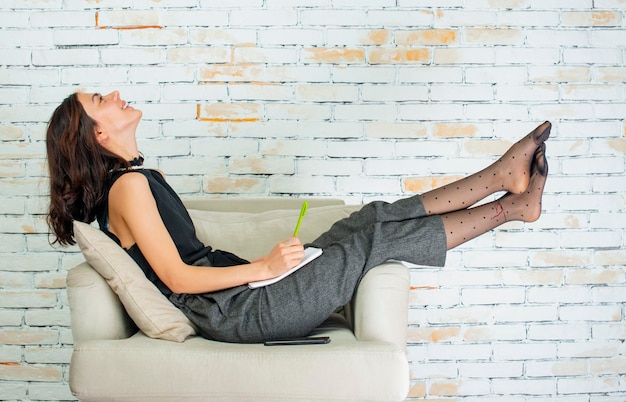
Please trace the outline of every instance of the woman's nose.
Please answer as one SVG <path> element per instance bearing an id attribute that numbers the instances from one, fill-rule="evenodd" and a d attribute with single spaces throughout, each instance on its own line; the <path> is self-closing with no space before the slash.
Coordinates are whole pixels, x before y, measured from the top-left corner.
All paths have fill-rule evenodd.
<path id="1" fill-rule="evenodd" d="M 110 93 L 111 94 L 106 95 L 107 98 L 111 98 L 114 101 L 118 101 L 119 99 L 119 91 L 116 90 Z"/>

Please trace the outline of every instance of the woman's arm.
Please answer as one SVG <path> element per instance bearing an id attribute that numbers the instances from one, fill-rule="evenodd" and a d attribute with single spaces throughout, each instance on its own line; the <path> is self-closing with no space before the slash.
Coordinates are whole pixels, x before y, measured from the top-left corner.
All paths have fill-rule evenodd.
<path id="1" fill-rule="evenodd" d="M 161 218 L 147 180 L 141 173 L 128 173 L 119 178 L 112 187 L 109 194 L 109 215 L 110 231 L 119 237 L 123 247 L 129 247 L 136 243 L 159 278 L 175 293 L 202 293 L 220 290 L 259 280 L 269 279 L 280 275 L 299 263 L 304 255 L 303 246 L 297 238 L 291 238 L 275 246 L 266 257 L 260 258 L 249 264 L 222 268 L 198 267 L 185 264 L 180 257 L 174 243 Z"/>

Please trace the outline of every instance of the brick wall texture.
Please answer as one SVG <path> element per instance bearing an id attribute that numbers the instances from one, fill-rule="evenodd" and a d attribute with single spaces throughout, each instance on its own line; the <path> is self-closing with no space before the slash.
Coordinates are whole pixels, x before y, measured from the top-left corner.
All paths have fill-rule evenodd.
<path id="1" fill-rule="evenodd" d="M 68 375 L 72 339 L 65 284 L 66 271 L 83 260 L 77 248 L 51 248 L 45 222 L 48 189 L 44 134 L 51 112 L 65 96 L 79 89 L 106 93 L 119 88 L 123 98 L 145 112 L 138 136 L 149 166 L 165 169 L 174 188 L 183 196 L 248 197 L 254 196 L 339 197 L 350 203 L 395 199 L 432 188 L 484 167 L 537 124 L 549 118 L 555 126 L 548 147 L 550 170 L 542 218 L 534 224 L 510 223 L 451 252 L 445 269 L 413 268 L 407 333 L 411 378 L 410 400 L 447 401 L 505 401 L 622 402 L 626 400 L 625 311 L 626 291 L 625 208 L 626 96 L 626 0 L 228 0 L 1 0 L 0 11 L 0 400 L 69 400 Z"/>

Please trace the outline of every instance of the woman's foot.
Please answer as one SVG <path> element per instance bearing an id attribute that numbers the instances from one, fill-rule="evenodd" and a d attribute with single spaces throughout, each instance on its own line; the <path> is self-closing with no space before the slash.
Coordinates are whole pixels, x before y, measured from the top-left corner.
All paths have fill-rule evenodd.
<path id="1" fill-rule="evenodd" d="M 548 173 L 548 165 L 545 153 L 546 146 L 542 142 L 537 148 L 533 155 L 529 184 L 526 190 L 520 194 L 515 194 L 509 193 L 502 197 L 499 201 L 505 214 L 506 221 L 515 220 L 526 222 L 533 222 L 540 218 L 542 207 L 542 197 Z"/>
<path id="2" fill-rule="evenodd" d="M 546 121 L 512 146 L 493 166 L 496 170 L 492 175 L 501 177 L 501 189 L 516 194 L 522 194 L 528 187 L 532 176 L 531 166 L 535 163 L 534 159 L 535 153 L 549 137 L 551 128 L 551 123 Z"/>

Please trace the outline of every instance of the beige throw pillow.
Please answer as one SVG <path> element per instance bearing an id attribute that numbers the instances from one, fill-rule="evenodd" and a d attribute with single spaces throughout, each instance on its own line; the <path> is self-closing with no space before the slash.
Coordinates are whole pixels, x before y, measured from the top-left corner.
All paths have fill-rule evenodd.
<path id="1" fill-rule="evenodd" d="M 196 333 L 193 325 L 184 314 L 169 301 L 146 277 L 142 270 L 124 250 L 104 233 L 98 229 L 82 222 L 74 221 L 74 235 L 81 250 L 88 263 L 102 276 L 117 295 L 131 318 L 143 333 L 150 337 L 179 342 Z"/>

